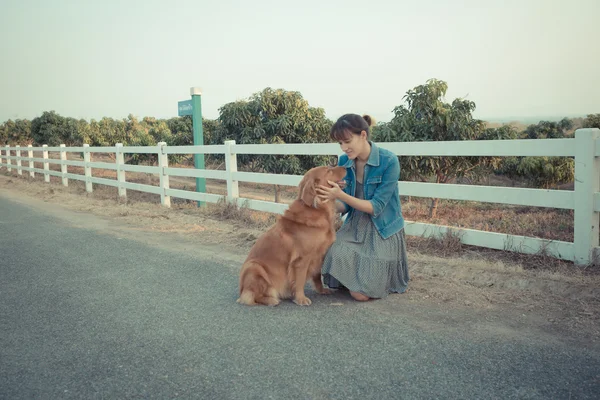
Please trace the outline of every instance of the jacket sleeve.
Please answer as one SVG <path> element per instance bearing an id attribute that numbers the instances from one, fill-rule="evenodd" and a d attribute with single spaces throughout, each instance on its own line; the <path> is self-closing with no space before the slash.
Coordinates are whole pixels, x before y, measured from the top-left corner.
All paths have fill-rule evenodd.
<path id="1" fill-rule="evenodd" d="M 350 195 L 351 195 L 349 186 L 349 179 L 346 174 L 345 178 L 344 179 L 346 183 L 345 187 L 341 190 Z M 338 158 L 338 166 L 342 166 L 346 164 L 347 160 L 347 156 L 345 154 Z M 344 204 L 344 211 L 340 215 L 344 215 L 348 213 L 350 209 L 350 206 L 344 202 L 340 200 L 336 200 L 339 201 L 343 206 Z"/>
<path id="2" fill-rule="evenodd" d="M 381 181 L 378 185 L 370 202 L 372 203 L 373 209 L 373 216 L 375 217 L 379 216 L 394 194 L 395 193 L 395 189 L 398 184 L 400 173 L 400 167 L 398 157 L 391 157 L 386 160 L 387 166 L 382 174 Z"/>

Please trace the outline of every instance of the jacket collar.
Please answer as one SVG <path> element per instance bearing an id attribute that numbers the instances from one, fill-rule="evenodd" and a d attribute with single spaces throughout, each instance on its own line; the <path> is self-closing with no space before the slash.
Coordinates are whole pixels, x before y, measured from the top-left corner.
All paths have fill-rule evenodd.
<path id="1" fill-rule="evenodd" d="M 380 165 L 379 156 L 379 148 L 376 144 L 371 141 L 368 142 L 371 146 L 371 151 L 368 159 L 366 163 L 367 164 L 376 167 Z M 353 166 L 354 164 L 354 160 L 350 159 L 348 159 L 346 163 L 344 165 L 345 168 L 349 168 Z"/>

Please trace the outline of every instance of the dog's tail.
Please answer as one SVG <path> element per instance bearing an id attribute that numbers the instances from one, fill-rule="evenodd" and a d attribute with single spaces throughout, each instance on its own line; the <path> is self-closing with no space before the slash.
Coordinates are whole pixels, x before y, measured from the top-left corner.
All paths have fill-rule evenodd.
<path id="1" fill-rule="evenodd" d="M 271 285 L 271 281 L 263 266 L 251 260 L 248 264 L 243 267 L 243 271 L 240 277 L 240 285 L 239 289 L 240 295 L 236 302 L 247 305 L 254 305 L 259 302 L 262 303 L 261 299 L 266 296 L 268 296 L 268 290 Z"/>

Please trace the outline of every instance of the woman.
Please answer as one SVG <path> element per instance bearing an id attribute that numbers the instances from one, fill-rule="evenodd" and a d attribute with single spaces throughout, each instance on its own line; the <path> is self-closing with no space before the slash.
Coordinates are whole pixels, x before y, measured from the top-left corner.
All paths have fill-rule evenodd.
<path id="1" fill-rule="evenodd" d="M 359 301 L 385 297 L 390 293 L 403 293 L 407 288 L 409 279 L 404 230 L 404 220 L 402 215 L 398 189 L 400 168 L 397 156 L 391 152 L 375 145 L 369 138 L 372 119 L 369 115 L 346 114 L 339 118 L 331 130 L 330 137 L 334 140 L 338 141 L 344 154 L 339 158 L 338 165 L 346 167 L 347 173 L 344 179 L 345 186 L 343 191 L 336 182 L 328 182 L 333 187 L 321 186 L 317 187 L 317 194 L 324 201 L 336 201 L 336 211 L 348 216 L 338 232 L 336 240 L 326 255 L 322 269 L 324 283 L 329 287 L 335 289 L 348 289 L 352 297 Z"/>

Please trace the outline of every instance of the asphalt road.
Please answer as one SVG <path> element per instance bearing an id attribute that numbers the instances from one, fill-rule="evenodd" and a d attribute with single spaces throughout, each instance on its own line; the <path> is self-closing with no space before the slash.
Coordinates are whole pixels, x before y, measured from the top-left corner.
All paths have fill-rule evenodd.
<path id="1" fill-rule="evenodd" d="M 0 197 L 0 399 L 135 399 L 139 398 L 264 399 L 588 399 L 600 397 L 600 349 L 563 340 L 536 340 L 530 336 L 470 333 L 456 329 L 424 329 L 411 311 L 396 306 L 391 310 L 387 302 L 356 303 L 339 294 L 329 298 L 309 293 L 314 305 L 302 308 L 287 301 L 275 308 L 251 308 L 236 304 L 238 268 L 230 262 L 188 255 L 93 229 L 76 228 L 53 216 Z"/>

